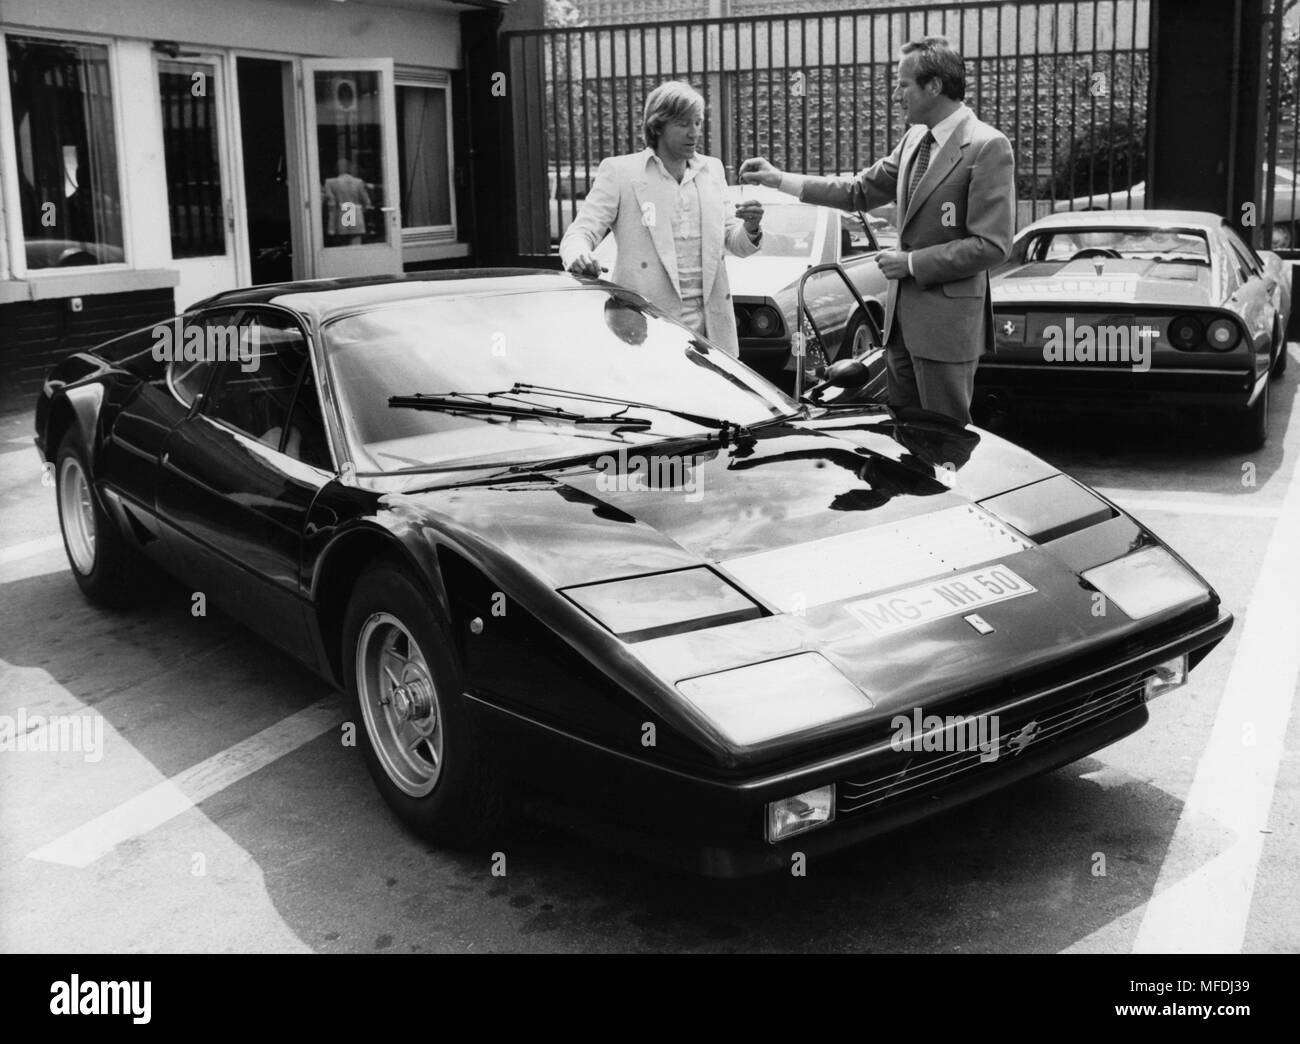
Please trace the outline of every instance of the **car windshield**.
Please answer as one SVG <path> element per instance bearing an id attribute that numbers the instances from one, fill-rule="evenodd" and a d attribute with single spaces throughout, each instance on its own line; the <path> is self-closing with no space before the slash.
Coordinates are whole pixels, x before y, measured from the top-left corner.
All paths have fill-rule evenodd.
<path id="1" fill-rule="evenodd" d="M 628 400 L 749 425 L 793 413 L 797 404 L 752 371 L 624 291 L 599 286 L 553 290 L 431 298 L 387 304 L 327 323 L 323 330 L 323 343 L 352 457 L 361 472 L 519 463 L 607 451 L 611 444 L 704 434 L 703 424 L 644 406 L 626 406 L 625 417 L 650 420 L 649 431 L 621 431 L 551 418 L 389 407 L 390 396 L 476 394 L 505 391 L 520 383 L 552 389 L 526 391 L 489 401 L 561 409 L 591 416 L 607 416 L 625 407 L 571 397 L 576 395 Z"/>
<path id="2" fill-rule="evenodd" d="M 779 205 L 765 205 L 762 223 L 763 236 L 761 252 L 754 257 L 789 257 L 808 258 L 812 252 L 817 226 L 817 208 L 807 204 Z"/>
<path id="3" fill-rule="evenodd" d="M 1085 229 L 1077 228 L 1038 233 L 1027 243 L 1025 257 L 1032 261 L 1069 261 L 1082 254 L 1082 258 L 1118 257 L 1127 259 L 1190 262 L 1210 265 L 1208 240 L 1202 231 L 1155 228 L 1133 229 Z"/>

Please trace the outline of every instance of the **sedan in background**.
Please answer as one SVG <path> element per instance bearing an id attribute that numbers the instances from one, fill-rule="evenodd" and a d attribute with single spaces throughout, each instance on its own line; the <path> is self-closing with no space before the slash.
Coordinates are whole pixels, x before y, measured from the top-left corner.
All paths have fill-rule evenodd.
<path id="1" fill-rule="evenodd" d="M 1254 251 L 1223 218 L 1202 211 L 1134 211 L 1057 213 L 1032 224 L 1017 235 L 1010 259 L 992 273 L 995 345 L 981 360 L 976 380 L 976 408 L 983 415 L 1005 409 L 1053 413 L 1066 409 L 1098 414 L 1209 412 L 1228 426 L 1231 441 L 1244 448 L 1257 448 L 1266 440 L 1270 375 L 1279 376 L 1287 364 L 1284 337 L 1291 309 L 1289 273 L 1276 253 Z"/>

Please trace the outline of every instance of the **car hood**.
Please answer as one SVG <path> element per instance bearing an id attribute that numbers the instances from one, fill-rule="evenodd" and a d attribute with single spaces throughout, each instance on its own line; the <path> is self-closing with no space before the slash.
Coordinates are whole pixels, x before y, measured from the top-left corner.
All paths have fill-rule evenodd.
<path id="1" fill-rule="evenodd" d="M 994 306 L 1052 304 L 1063 302 L 1094 302 L 1107 305 L 1140 304 L 1147 306 L 1169 305 L 1174 306 L 1211 305 L 1211 269 L 1203 265 L 1137 260 L 1100 258 L 1063 261 L 1025 263 L 1002 271 L 991 281 Z"/>
<path id="2" fill-rule="evenodd" d="M 811 264 L 806 258 L 768 257 L 757 254 L 744 258 L 728 255 L 725 260 L 729 282 L 732 294 L 738 296 L 775 297 L 780 291 L 794 283 Z"/>
<path id="3" fill-rule="evenodd" d="M 676 686 L 686 679 L 810 652 L 825 660 L 872 701 L 871 720 L 919 705 L 960 699 L 978 687 L 1005 684 L 1010 663 L 1017 671 L 1038 669 L 1133 635 L 1152 621 L 1134 621 L 1116 608 L 1098 615 L 1093 590 L 1078 572 L 1155 541 L 1145 530 L 1038 459 L 987 433 L 902 424 L 878 412 L 772 427 L 738 446 L 663 443 L 542 476 L 386 496 L 391 508 L 434 525 L 501 585 L 656 711 L 681 723 L 733 764 L 747 758 L 684 712 Z M 758 605 L 762 614 L 629 639 L 599 625 L 579 587 L 700 567 L 722 577 Z M 917 623 L 891 616 L 889 599 L 938 579 L 957 580 L 996 567 L 1025 586 L 1013 597 L 954 610 Z M 1084 523 L 1108 534 L 1089 562 L 1035 542 L 1031 514 L 1050 511 L 1062 495 L 1084 497 L 1096 516 Z M 690 470 L 654 477 L 651 455 L 677 450 Z M 993 628 L 983 635 L 965 615 L 977 611 Z M 1042 482 L 1045 493 L 1015 506 L 1014 500 Z M 668 583 L 655 597 L 681 602 Z"/>
<path id="4" fill-rule="evenodd" d="M 574 467 L 520 474 L 519 478 L 384 496 L 389 506 L 442 519 L 451 518 L 555 588 L 727 560 L 895 522 L 976 501 L 1057 473 L 1049 465 L 988 433 L 901 424 L 878 411 L 854 412 L 817 421 L 784 423 L 757 430 L 756 438 L 723 447 L 714 440 L 668 440 L 608 452 Z"/>

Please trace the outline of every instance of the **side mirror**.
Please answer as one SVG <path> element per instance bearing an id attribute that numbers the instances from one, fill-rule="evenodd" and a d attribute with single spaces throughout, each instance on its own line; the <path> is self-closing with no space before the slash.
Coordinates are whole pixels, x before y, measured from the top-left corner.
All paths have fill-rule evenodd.
<path id="1" fill-rule="evenodd" d="M 809 391 L 808 397 L 814 401 L 818 400 L 823 392 L 829 388 L 857 388 L 866 385 L 870 379 L 870 370 L 860 359 L 842 359 L 831 364 L 827 369 L 823 380 Z"/>

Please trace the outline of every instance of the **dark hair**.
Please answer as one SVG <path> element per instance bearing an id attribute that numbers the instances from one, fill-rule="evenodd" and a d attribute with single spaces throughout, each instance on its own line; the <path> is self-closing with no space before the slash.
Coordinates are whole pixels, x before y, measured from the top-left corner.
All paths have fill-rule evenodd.
<path id="1" fill-rule="evenodd" d="M 923 87 L 931 80 L 937 77 L 941 83 L 941 93 L 952 100 L 961 101 L 965 96 L 964 62 L 962 56 L 951 47 L 947 38 L 935 36 L 905 43 L 901 49 L 902 56 L 917 55 L 916 83 Z"/>

